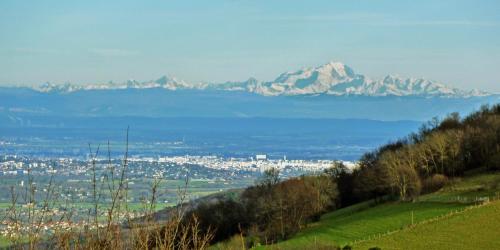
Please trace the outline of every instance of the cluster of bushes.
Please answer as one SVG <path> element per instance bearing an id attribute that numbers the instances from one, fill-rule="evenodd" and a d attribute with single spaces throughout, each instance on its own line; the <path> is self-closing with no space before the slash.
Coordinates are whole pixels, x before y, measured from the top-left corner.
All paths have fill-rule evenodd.
<path id="1" fill-rule="evenodd" d="M 280 181 L 278 177 L 278 171 L 273 169 L 266 171 L 259 184 L 245 189 L 238 199 L 224 199 L 200 205 L 190 213 L 199 218 L 203 227 L 215 229 L 213 241 L 220 241 L 239 234 L 246 236 L 251 242 L 246 244 L 252 245 L 257 241 L 264 245 L 288 238 L 310 222 L 316 220 L 324 212 L 365 200 L 398 199 L 402 201 L 414 200 L 419 194 L 437 191 L 447 183 L 448 178 L 462 175 L 467 171 L 480 168 L 493 170 L 500 169 L 500 104 L 492 107 L 483 107 L 478 111 L 462 119 L 455 112 L 441 121 L 436 119 L 424 125 L 419 132 L 397 141 L 383 146 L 362 156 L 356 169 L 350 170 L 340 162 L 335 163 L 330 169 L 325 170 L 323 174 L 314 176 L 306 176 Z"/>

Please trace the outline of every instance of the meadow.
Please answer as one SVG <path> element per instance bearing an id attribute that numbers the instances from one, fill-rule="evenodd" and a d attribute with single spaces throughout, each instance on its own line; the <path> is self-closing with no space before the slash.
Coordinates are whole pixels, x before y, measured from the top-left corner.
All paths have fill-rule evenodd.
<path id="1" fill-rule="evenodd" d="M 498 228 L 500 224 L 500 201 L 495 201 L 478 207 L 474 207 L 447 217 L 405 229 L 396 233 L 379 238 L 358 243 L 353 246 L 353 249 L 368 249 L 375 246 L 384 249 L 485 249 L 497 249 L 500 245 L 500 232 Z"/>
<path id="2" fill-rule="evenodd" d="M 372 201 L 357 204 L 323 215 L 319 221 L 309 225 L 299 233 L 290 239 L 274 245 L 256 247 L 256 249 L 302 249 L 306 247 L 317 246 L 327 247 L 351 245 L 359 249 L 367 249 L 376 245 L 384 249 L 422 249 L 428 241 L 437 240 L 436 247 L 445 246 L 455 238 L 462 238 L 461 242 L 468 241 L 468 246 L 472 247 L 477 242 L 487 241 L 486 245 L 491 244 L 498 246 L 499 242 L 493 239 L 500 238 L 500 234 L 497 228 L 500 223 L 499 209 L 500 203 L 496 202 L 484 207 L 467 210 L 473 206 L 479 204 L 481 199 L 497 199 L 500 194 L 500 173 L 493 173 L 461 178 L 457 178 L 444 188 L 437 192 L 421 196 L 416 202 L 388 202 L 381 204 L 376 204 Z M 434 222 L 427 224 L 421 224 L 441 217 Z M 456 223 L 458 234 L 453 234 Z M 215 248 L 224 249 L 224 245 L 220 245 Z M 482 224 L 486 225 L 478 231 Z"/>

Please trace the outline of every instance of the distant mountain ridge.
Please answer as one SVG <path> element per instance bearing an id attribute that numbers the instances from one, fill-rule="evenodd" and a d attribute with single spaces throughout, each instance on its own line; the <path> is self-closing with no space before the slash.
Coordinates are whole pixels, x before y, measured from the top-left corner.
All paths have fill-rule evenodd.
<path id="1" fill-rule="evenodd" d="M 468 91 L 450 87 L 438 82 L 421 78 L 403 78 L 391 75 L 379 80 L 373 80 L 361 74 L 357 74 L 351 67 L 339 62 L 330 62 L 321 66 L 282 73 L 274 81 L 263 82 L 253 78 L 240 82 L 210 83 L 203 82 L 199 83 L 189 83 L 174 77 L 164 76 L 156 80 L 141 82 L 130 80 L 123 83 L 115 83 L 76 85 L 69 83 L 59 84 L 46 83 L 32 88 L 40 92 L 71 92 L 89 90 L 136 89 L 161 88 L 174 91 L 184 89 L 205 90 L 240 91 L 253 93 L 265 96 L 327 95 L 342 96 L 354 95 L 359 96 L 397 96 L 462 97 L 485 96 L 490 94 L 477 90 Z"/>

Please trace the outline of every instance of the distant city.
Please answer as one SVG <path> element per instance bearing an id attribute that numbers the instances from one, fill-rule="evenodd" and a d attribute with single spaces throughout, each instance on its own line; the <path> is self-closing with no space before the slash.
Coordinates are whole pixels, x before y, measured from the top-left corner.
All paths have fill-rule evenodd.
<path id="1" fill-rule="evenodd" d="M 128 161 L 130 165 L 136 168 L 131 173 L 151 178 L 158 177 L 176 179 L 182 178 L 182 172 L 172 172 L 169 168 L 176 167 L 183 167 L 188 173 L 194 177 L 205 178 L 224 177 L 219 175 L 207 174 L 214 171 L 225 171 L 229 173 L 239 172 L 248 173 L 260 173 L 271 168 L 282 170 L 283 175 L 293 175 L 297 173 L 308 172 L 316 172 L 321 171 L 331 166 L 336 161 L 332 160 L 289 160 L 284 155 L 282 159 L 269 159 L 265 153 L 245 158 L 227 158 L 215 156 L 196 156 L 192 155 L 178 156 L 150 157 L 129 157 Z M 64 176 L 85 175 L 89 174 L 90 160 L 80 160 L 69 157 L 49 158 L 51 157 L 40 158 L 12 155 L 7 155 L 0 158 L 0 176 L 20 176 L 28 174 L 29 170 L 33 175 L 48 175 L 57 174 L 59 176 Z M 96 161 L 99 166 L 103 166 L 109 160 L 104 158 L 97 158 Z M 341 161 L 348 167 L 354 167 L 357 163 L 350 161 Z M 115 164 L 119 164 L 121 159 L 110 159 Z M 200 169 L 206 169 L 205 173 L 199 173 Z M 229 174 L 226 178 L 231 179 L 233 175 Z"/>
<path id="2" fill-rule="evenodd" d="M 334 160 L 290 160 L 285 157 L 270 159 L 265 153 L 244 158 L 187 155 L 181 156 L 144 157 L 128 157 L 128 167 L 126 182 L 131 193 L 129 201 L 132 206 L 137 208 L 135 216 L 141 216 L 139 209 L 153 180 L 165 180 L 164 192 L 159 199 L 160 206 L 171 206 L 177 203 L 176 191 L 187 177 L 190 181 L 189 192 L 190 199 L 195 199 L 212 193 L 241 188 L 254 184 L 263 171 L 272 168 L 279 169 L 283 179 L 304 174 L 319 172 L 333 165 Z M 91 159 L 84 160 L 71 157 L 31 157 L 16 155 L 5 155 L 0 157 L 0 188 L 7 191 L 0 194 L 0 204 L 3 208 L 0 213 L 9 206 L 13 193 L 23 193 L 28 186 L 38 187 L 40 196 L 46 195 L 52 178 L 55 188 L 60 192 L 61 205 L 53 212 L 56 216 L 65 212 L 68 208 L 63 205 L 65 201 L 71 201 L 72 207 L 78 214 L 73 224 L 48 223 L 45 229 L 49 231 L 55 228 L 80 228 L 84 226 L 93 226 L 78 218 L 88 213 L 88 208 L 93 198 L 91 180 L 94 173 Z M 108 159 L 101 157 L 95 160 L 96 173 L 100 181 L 108 178 L 111 171 L 119 172 L 123 162 L 118 158 Z M 7 236 L 9 224 L 5 224 L 0 230 L 0 234 Z M 353 167 L 356 163 L 346 161 L 345 165 Z M 18 203 L 29 206 L 29 201 Z M 103 200 L 109 202 L 109 197 Z"/>

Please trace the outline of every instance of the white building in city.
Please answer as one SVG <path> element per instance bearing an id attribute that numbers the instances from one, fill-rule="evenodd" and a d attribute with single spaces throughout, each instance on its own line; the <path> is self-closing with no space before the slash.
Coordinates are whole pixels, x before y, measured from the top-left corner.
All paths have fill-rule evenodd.
<path id="1" fill-rule="evenodd" d="M 259 161 L 263 161 L 267 160 L 267 155 L 263 154 L 260 154 L 256 155 L 256 160 Z"/>

